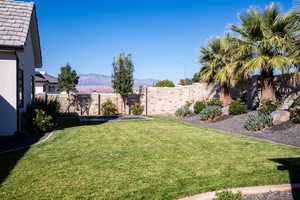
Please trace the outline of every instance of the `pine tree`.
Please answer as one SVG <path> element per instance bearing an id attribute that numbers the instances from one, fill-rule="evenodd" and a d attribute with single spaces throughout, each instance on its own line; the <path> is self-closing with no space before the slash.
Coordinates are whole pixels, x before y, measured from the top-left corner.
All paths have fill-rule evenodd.
<path id="1" fill-rule="evenodd" d="M 68 95 L 71 92 L 69 91 L 75 90 L 75 88 L 78 83 L 79 78 L 75 70 L 72 70 L 72 68 L 69 64 L 65 64 L 67 65 L 60 68 L 61 71 L 59 75 L 58 76 L 58 86 L 57 86 L 59 91 L 66 91 Z"/>

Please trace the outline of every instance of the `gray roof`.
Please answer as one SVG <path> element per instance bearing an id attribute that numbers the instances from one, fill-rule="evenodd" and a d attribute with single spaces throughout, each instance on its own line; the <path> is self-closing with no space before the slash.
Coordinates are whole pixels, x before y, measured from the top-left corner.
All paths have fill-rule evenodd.
<path id="1" fill-rule="evenodd" d="M 0 0 L 0 46 L 14 47 L 18 47 L 22 48 L 24 46 L 29 29 L 30 24 L 32 15 L 34 10 L 34 2 L 26 2 L 7 0 Z"/>
<path id="2" fill-rule="evenodd" d="M 44 73 L 36 72 L 35 75 L 35 81 L 38 82 L 48 82 L 54 84 L 58 83 L 58 79 L 55 77 L 46 73 Z"/>

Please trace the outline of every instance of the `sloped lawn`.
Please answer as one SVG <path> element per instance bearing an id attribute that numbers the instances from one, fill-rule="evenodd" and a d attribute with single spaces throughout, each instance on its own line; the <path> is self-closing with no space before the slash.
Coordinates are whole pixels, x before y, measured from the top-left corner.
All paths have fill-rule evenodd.
<path id="1" fill-rule="evenodd" d="M 13 200 L 17 199 L 28 200 L 57 200 L 63 199 L 67 200 L 104 199 L 174 199 L 185 196 L 217 189 L 241 186 L 248 186 L 289 183 L 290 179 L 288 169 L 278 170 L 279 163 L 271 159 L 296 158 L 296 163 L 292 165 L 298 167 L 299 149 L 234 135 L 207 128 L 203 128 L 175 121 L 164 119 L 157 119 L 150 121 L 112 122 L 95 125 L 85 125 L 68 128 L 59 131 L 47 142 L 33 146 L 29 149 L 11 153 L 0 154 L 0 199 Z"/>

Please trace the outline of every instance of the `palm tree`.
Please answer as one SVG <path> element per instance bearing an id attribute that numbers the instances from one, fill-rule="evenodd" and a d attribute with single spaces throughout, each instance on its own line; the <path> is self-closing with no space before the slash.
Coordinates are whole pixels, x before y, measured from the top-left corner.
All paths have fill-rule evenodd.
<path id="1" fill-rule="evenodd" d="M 231 36 L 230 34 L 226 34 L 223 39 L 214 39 L 209 42 L 207 46 L 200 49 L 201 54 L 199 61 L 203 65 L 200 71 L 200 75 L 202 80 L 208 83 L 219 83 L 221 88 L 221 99 L 225 106 L 229 105 L 232 100 L 230 93 L 230 88 L 235 85 L 236 80 L 235 75 L 236 63 L 233 56 L 234 50 L 237 46 L 236 39 Z"/>
<path id="2" fill-rule="evenodd" d="M 236 54 L 242 64 L 240 71 L 243 75 L 248 76 L 252 75 L 258 69 L 260 73 L 260 80 L 262 93 L 261 94 L 261 99 L 276 100 L 274 83 L 273 82 L 275 70 L 282 70 L 287 69 L 292 65 L 297 63 L 297 60 L 294 55 L 299 53 L 298 48 L 296 48 L 296 40 L 299 29 L 299 22 L 296 11 L 290 11 L 284 15 L 280 15 L 280 9 L 277 5 L 272 3 L 261 12 L 254 8 L 251 9 L 243 15 L 239 16 L 242 25 L 238 26 L 232 25 L 232 30 L 240 34 L 243 42 L 239 47 Z"/>

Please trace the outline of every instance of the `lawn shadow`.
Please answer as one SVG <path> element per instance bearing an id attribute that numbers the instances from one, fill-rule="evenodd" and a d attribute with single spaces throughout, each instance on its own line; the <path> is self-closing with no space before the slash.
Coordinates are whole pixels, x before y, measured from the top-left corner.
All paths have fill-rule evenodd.
<path id="1" fill-rule="evenodd" d="M 290 182 L 292 189 L 292 194 L 294 199 L 300 199 L 300 162 L 300 158 L 279 158 L 277 159 L 269 159 L 272 161 L 281 164 L 276 168 L 279 170 L 287 170 L 289 173 Z"/>
<path id="2" fill-rule="evenodd" d="M 26 153 L 28 151 L 30 147 L 25 147 L 21 149 L 16 151 L 4 153 L 0 153 L 0 161 L 1 165 L 0 170 L 0 186 L 4 183 L 7 178 L 12 170 L 13 170 L 19 161 Z"/>

